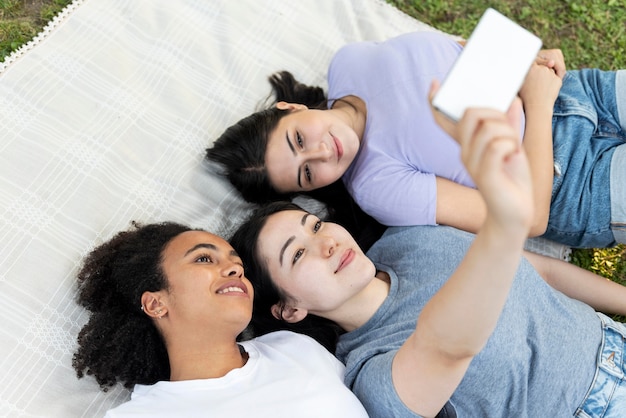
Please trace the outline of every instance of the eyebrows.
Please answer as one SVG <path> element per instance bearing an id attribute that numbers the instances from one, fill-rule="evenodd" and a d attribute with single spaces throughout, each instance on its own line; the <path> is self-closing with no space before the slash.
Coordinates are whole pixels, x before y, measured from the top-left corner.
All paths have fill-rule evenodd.
<path id="1" fill-rule="evenodd" d="M 185 252 L 185 257 L 191 253 L 201 248 L 216 251 L 218 251 L 218 247 L 216 245 L 209 243 L 199 243 L 191 248 Z M 232 248 L 229 254 L 231 256 L 239 257 L 239 256 L 235 250 Z"/>
<path id="2" fill-rule="evenodd" d="M 279 254 L 279 261 L 281 268 L 283 264 L 283 257 L 286 250 L 289 245 L 294 241 L 296 235 L 292 235 L 292 236 L 288 238 L 284 245 L 282 247 Z M 306 219 L 311 215 L 309 213 L 305 213 L 301 219 L 300 223 L 303 227 L 306 223 Z"/>

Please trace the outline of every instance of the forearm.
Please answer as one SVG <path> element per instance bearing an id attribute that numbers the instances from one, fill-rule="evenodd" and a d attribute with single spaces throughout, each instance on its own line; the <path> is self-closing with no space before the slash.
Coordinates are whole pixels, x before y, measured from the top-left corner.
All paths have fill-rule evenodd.
<path id="1" fill-rule="evenodd" d="M 533 191 L 535 206 L 535 218 L 529 236 L 537 236 L 543 234 L 547 226 L 550 208 L 553 178 L 552 116 L 553 112 L 552 108 L 547 106 L 534 106 L 530 104 L 525 104 L 526 125 L 523 144 L 524 149 L 528 157 L 529 165 L 533 183 Z"/>
<path id="2" fill-rule="evenodd" d="M 490 221 L 489 216 L 456 271 L 425 307 L 420 315 L 416 332 L 419 338 L 432 338 L 440 350 L 449 356 L 460 358 L 477 354 L 484 345 L 494 329 L 518 267 L 527 230 L 523 227 L 508 226 L 503 228 Z"/>
<path id="3" fill-rule="evenodd" d="M 549 285 L 570 297 L 588 304 L 596 310 L 611 314 L 626 315 L 626 287 L 570 263 L 560 260 L 531 253 L 525 251 L 524 255 Z"/>
<path id="4" fill-rule="evenodd" d="M 459 184 L 443 178 L 437 177 L 437 197 L 436 220 L 438 224 L 450 226 L 473 233 L 477 233 L 486 218 L 487 209 L 484 200 L 478 190 L 465 186 Z"/>

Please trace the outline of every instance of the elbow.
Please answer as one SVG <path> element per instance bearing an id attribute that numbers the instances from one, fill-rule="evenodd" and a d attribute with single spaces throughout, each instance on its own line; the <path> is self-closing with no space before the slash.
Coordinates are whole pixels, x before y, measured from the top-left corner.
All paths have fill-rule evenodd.
<path id="1" fill-rule="evenodd" d="M 534 215 L 529 232 L 529 237 L 535 237 L 543 235 L 547 230 L 551 206 L 551 190 L 544 195 L 543 193 L 535 196 Z"/>
<path id="2" fill-rule="evenodd" d="M 548 223 L 549 215 L 549 210 L 544 212 L 543 210 L 541 214 L 536 215 L 532 224 L 529 231 L 529 237 L 535 237 L 543 235 L 546 232 Z"/>

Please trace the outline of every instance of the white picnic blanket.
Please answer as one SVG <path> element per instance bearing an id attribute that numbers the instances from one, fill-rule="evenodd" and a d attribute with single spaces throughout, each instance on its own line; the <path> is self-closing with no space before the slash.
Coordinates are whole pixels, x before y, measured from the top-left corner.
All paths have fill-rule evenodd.
<path id="1" fill-rule="evenodd" d="M 74 280 L 82 259 L 93 247 L 129 225 L 131 220 L 146 222 L 172 220 L 228 235 L 251 209 L 216 171 L 203 160 L 205 148 L 228 126 L 254 110 L 270 92 L 267 75 L 286 68 L 305 83 L 325 86 L 326 68 L 334 52 L 345 43 L 366 39 L 382 40 L 412 30 L 433 30 L 380 0 L 76 0 L 38 38 L 0 65 L 0 312 L 1 416 L 89 417 L 102 416 L 106 410 L 128 399 L 129 392 L 118 386 L 104 394 L 91 376 L 78 380 L 71 364 L 78 331 L 86 320 L 86 313 L 74 302 Z"/>

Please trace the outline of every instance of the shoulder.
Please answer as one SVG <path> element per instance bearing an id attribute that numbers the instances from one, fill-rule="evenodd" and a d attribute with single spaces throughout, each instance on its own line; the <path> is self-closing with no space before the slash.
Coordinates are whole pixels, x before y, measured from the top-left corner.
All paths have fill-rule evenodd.
<path id="1" fill-rule="evenodd" d="M 382 253 L 415 254 L 413 251 L 417 250 L 429 253 L 459 253 L 464 254 L 474 237 L 473 234 L 450 227 L 441 225 L 435 226 L 424 225 L 422 226 L 392 227 L 388 228 L 384 235 L 376 242 L 368 254 L 368 256 Z"/>
<path id="2" fill-rule="evenodd" d="M 435 30 L 426 30 L 404 33 L 386 40 L 378 41 L 372 40 L 350 43 L 340 48 L 335 55 L 336 56 L 358 52 L 359 53 L 370 51 L 378 51 L 391 50 L 406 47 L 432 47 L 453 46 L 456 48 L 461 48 L 457 41 L 449 35 Z"/>
<path id="3" fill-rule="evenodd" d="M 356 42 L 347 44 L 339 49 L 335 54 L 331 62 L 331 68 L 342 63 L 349 63 L 355 60 L 361 61 L 380 57 L 387 54 L 394 54 L 400 51 L 415 50 L 439 48 L 446 45 L 451 46 L 456 43 L 450 36 L 436 31 L 418 31 L 403 34 L 383 41 L 376 41 L 372 40 Z"/>
<path id="4" fill-rule="evenodd" d="M 270 355 L 277 352 L 296 360 L 303 359 L 307 359 L 307 361 L 316 361 L 330 364 L 334 368 L 340 363 L 329 351 L 311 337 L 301 334 L 289 331 L 277 331 L 263 335 L 252 340 L 241 343 L 246 348 L 252 346 L 263 355 Z"/>
<path id="5" fill-rule="evenodd" d="M 262 335 L 244 343 L 261 344 L 278 347 L 285 345 L 306 346 L 316 350 L 320 347 L 323 351 L 327 351 L 311 337 L 290 331 L 282 330 L 284 331 L 277 331 Z"/>

